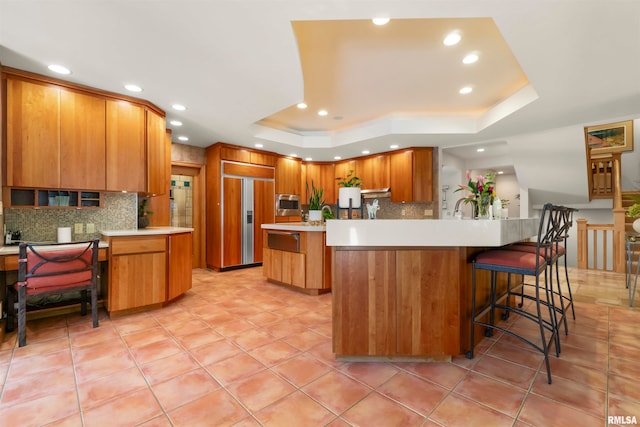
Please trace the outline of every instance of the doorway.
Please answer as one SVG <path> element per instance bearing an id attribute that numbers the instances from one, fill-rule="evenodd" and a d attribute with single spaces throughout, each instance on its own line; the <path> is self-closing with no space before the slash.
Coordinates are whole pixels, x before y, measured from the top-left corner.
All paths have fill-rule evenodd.
<path id="1" fill-rule="evenodd" d="M 193 268 L 206 268 L 204 211 L 205 207 L 204 176 L 204 165 L 179 162 L 172 162 L 171 172 L 170 215 L 171 226 L 193 228 Z"/>

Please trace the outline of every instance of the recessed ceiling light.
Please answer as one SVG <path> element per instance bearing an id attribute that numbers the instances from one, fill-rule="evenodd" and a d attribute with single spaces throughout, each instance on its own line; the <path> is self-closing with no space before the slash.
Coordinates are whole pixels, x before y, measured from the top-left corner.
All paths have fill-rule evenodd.
<path id="1" fill-rule="evenodd" d="M 380 26 L 386 25 L 390 20 L 390 18 L 386 17 L 379 17 L 377 18 L 373 18 L 372 21 L 375 25 Z"/>
<path id="2" fill-rule="evenodd" d="M 255 146 L 257 148 L 262 148 L 263 146 L 264 145 L 260 143 L 256 143 Z"/>
<path id="3" fill-rule="evenodd" d="M 170 120 L 170 124 L 174 126 L 181 126 L 184 124 L 180 121 L 176 120 L 172 120 L 171 122 Z"/>
<path id="4" fill-rule="evenodd" d="M 362 154 L 368 154 L 371 152 L 368 150 L 364 150 L 363 149 Z"/>
<path id="5" fill-rule="evenodd" d="M 446 46 L 451 46 L 455 45 L 460 42 L 461 38 L 461 35 L 459 31 L 455 31 L 450 33 L 445 37 L 445 38 L 443 42 Z"/>
<path id="6" fill-rule="evenodd" d="M 341 160 L 341 156 L 334 156 L 334 160 Z"/>
<path id="7" fill-rule="evenodd" d="M 396 144 L 394 144 L 389 146 L 391 147 L 389 148 L 394 149 L 396 149 L 400 146 Z"/>
<path id="8" fill-rule="evenodd" d="M 298 110 L 299 109 L 305 109 L 307 108 L 307 104 L 303 102 L 299 103 L 297 105 Z"/>
<path id="9" fill-rule="evenodd" d="M 188 137 L 184 136 L 180 136 L 177 138 L 181 141 L 188 141 L 189 139 Z"/>
<path id="10" fill-rule="evenodd" d="M 132 92 L 142 92 L 143 89 L 140 86 L 132 84 L 127 84 L 123 87 L 128 90 Z"/>
<path id="11" fill-rule="evenodd" d="M 472 64 L 478 61 L 479 58 L 477 54 L 475 53 L 471 53 L 464 57 L 462 62 L 465 64 Z"/>
<path id="12" fill-rule="evenodd" d="M 498 175 L 503 174 L 504 174 L 504 171 L 498 171 L 497 173 Z"/>
<path id="13" fill-rule="evenodd" d="M 468 86 L 461 88 L 459 91 L 460 94 L 467 94 L 471 93 L 473 89 L 469 86 Z"/>
<path id="14" fill-rule="evenodd" d="M 186 109 L 187 108 L 183 105 L 179 104 L 174 104 L 173 103 L 172 108 L 178 111 L 185 111 Z"/>
<path id="15" fill-rule="evenodd" d="M 475 151 L 479 152 L 483 152 L 486 150 L 483 148 L 479 148 Z"/>
<path id="16" fill-rule="evenodd" d="M 63 74 L 66 75 L 71 74 L 71 71 L 67 68 L 63 66 L 53 64 L 48 66 L 48 69 L 59 74 Z"/>
<path id="17" fill-rule="evenodd" d="M 306 156 L 305 161 L 312 161 L 312 158 L 311 157 L 307 157 Z"/>
<path id="18" fill-rule="evenodd" d="M 324 110 L 319 110 L 317 114 L 320 116 L 327 116 L 328 114 L 327 110 L 326 110 L 322 109 Z"/>

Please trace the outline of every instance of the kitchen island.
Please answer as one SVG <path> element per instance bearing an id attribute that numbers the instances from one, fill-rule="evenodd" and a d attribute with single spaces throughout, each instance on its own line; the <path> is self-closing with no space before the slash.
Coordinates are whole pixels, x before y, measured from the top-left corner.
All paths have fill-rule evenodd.
<path id="1" fill-rule="evenodd" d="M 108 244 L 109 281 L 105 307 L 112 317 L 161 307 L 190 289 L 192 285 L 192 228 L 172 227 L 150 227 L 136 230 L 112 230 L 102 231 L 102 240 Z"/>
<path id="2" fill-rule="evenodd" d="M 538 229 L 539 218 L 525 219 L 489 220 L 330 220 L 326 222 L 326 244 L 332 250 L 333 350 L 337 358 L 348 360 L 447 360 L 468 350 L 471 306 L 471 262 L 476 254 L 484 250 L 535 237 Z M 483 306 L 487 304 L 489 292 L 489 274 L 485 270 L 477 273 L 478 288 L 477 305 Z M 499 279 L 499 286 L 505 286 L 505 277 Z"/>
<path id="3" fill-rule="evenodd" d="M 331 253 L 325 242 L 326 234 L 324 225 L 311 225 L 306 222 L 290 223 L 263 224 L 263 274 L 269 282 L 289 287 L 309 294 L 316 295 L 330 291 L 331 287 Z"/>

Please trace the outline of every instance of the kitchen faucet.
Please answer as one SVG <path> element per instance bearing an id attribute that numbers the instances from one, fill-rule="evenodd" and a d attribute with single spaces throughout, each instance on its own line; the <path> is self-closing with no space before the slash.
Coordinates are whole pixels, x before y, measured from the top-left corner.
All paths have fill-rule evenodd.
<path id="1" fill-rule="evenodd" d="M 465 198 L 461 198 L 457 200 L 457 201 L 454 208 L 454 217 L 459 211 L 461 214 L 460 207 L 460 203 L 464 202 L 469 199 Z M 472 207 L 472 218 L 476 218 L 477 204 L 475 200 L 470 200 L 469 202 L 471 203 Z"/>

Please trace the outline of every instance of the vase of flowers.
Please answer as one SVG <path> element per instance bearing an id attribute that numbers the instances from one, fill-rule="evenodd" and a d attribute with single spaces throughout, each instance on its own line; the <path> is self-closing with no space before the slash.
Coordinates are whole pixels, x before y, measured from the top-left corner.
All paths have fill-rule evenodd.
<path id="1" fill-rule="evenodd" d="M 474 204 L 476 209 L 476 218 L 489 218 L 489 206 L 491 206 L 494 200 L 495 194 L 495 174 L 489 173 L 483 176 L 477 176 L 475 180 L 472 179 L 468 170 L 466 176 L 467 184 L 462 184 L 454 191 L 466 191 L 470 194 L 463 200 L 465 204 L 470 203 Z"/>

